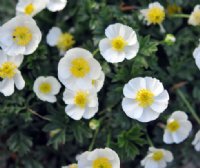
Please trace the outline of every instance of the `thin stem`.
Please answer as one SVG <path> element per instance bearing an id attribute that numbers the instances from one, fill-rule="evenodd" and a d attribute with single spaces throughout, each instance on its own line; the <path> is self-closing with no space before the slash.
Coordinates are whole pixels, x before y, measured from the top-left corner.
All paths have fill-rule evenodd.
<path id="1" fill-rule="evenodd" d="M 28 111 L 35 115 L 44 120 L 51 121 L 50 119 L 39 114 L 35 111 L 29 108 L 28 107 Z"/>
<path id="2" fill-rule="evenodd" d="M 189 18 L 191 16 L 188 14 L 172 14 L 174 15 L 170 15 L 170 17 L 179 18 Z"/>
<path id="3" fill-rule="evenodd" d="M 96 129 L 96 131 L 95 132 L 92 140 L 88 150 L 91 151 L 93 148 L 98 134 L 100 126 Z"/>
<path id="4" fill-rule="evenodd" d="M 198 123 L 199 125 L 200 123 L 200 119 L 193 108 L 189 102 L 186 98 L 182 91 L 179 89 L 178 88 L 177 92 L 180 97 L 187 107 L 190 112 L 194 118 Z"/>
<path id="5" fill-rule="evenodd" d="M 107 138 L 106 147 L 109 147 L 110 146 L 111 136 L 110 131 L 109 134 L 108 133 Z"/>
<path id="6" fill-rule="evenodd" d="M 153 143 L 148 134 L 146 130 L 146 137 L 149 144 L 149 145 L 153 147 L 154 146 Z"/>
<path id="7" fill-rule="evenodd" d="M 99 52 L 99 48 L 98 48 L 92 53 L 93 55 L 94 56 Z"/>

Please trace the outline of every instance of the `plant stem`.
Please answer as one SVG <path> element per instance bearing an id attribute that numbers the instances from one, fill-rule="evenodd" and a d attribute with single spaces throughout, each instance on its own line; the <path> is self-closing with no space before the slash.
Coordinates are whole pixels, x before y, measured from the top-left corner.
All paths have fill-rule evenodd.
<path id="1" fill-rule="evenodd" d="M 186 98 L 182 91 L 178 89 L 177 92 L 180 97 L 187 107 L 190 112 L 194 118 L 198 123 L 199 125 L 200 123 L 200 119 L 193 108 L 189 102 Z"/>
<path id="2" fill-rule="evenodd" d="M 28 107 L 28 111 L 35 115 L 44 120 L 51 121 L 50 119 L 39 114 L 35 111 L 29 108 Z"/>
<path id="3" fill-rule="evenodd" d="M 99 48 L 98 48 L 92 53 L 93 55 L 94 56 L 99 52 Z"/>
<path id="4" fill-rule="evenodd" d="M 179 18 L 189 18 L 191 16 L 187 14 L 172 14 L 174 15 L 170 15 L 170 17 Z"/>
<path id="5" fill-rule="evenodd" d="M 154 146 L 153 143 L 148 134 L 146 130 L 146 137 L 149 144 L 149 145 L 153 147 Z"/>
<path id="6" fill-rule="evenodd" d="M 93 148 L 98 134 L 100 126 L 96 129 L 96 131 L 95 132 L 92 140 L 88 150 L 91 151 Z"/>
<path id="7" fill-rule="evenodd" d="M 110 146 L 111 136 L 110 131 L 109 134 L 108 133 L 107 138 L 106 147 L 109 147 Z"/>

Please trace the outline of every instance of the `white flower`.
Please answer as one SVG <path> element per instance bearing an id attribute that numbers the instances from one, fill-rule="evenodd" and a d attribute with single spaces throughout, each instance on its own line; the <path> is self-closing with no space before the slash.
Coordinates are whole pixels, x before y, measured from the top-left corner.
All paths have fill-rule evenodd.
<path id="1" fill-rule="evenodd" d="M 74 48 L 69 50 L 68 50 L 65 55 L 60 61 L 58 67 L 58 75 L 59 79 L 67 88 L 74 89 L 78 87 L 79 88 L 91 88 L 93 87 L 92 82 L 92 80 L 98 80 L 101 74 L 101 67 L 99 63 L 96 59 L 94 59 L 91 53 L 87 50 L 80 48 Z"/>
<path id="2" fill-rule="evenodd" d="M 35 16 L 36 14 L 40 12 L 44 9 L 45 9 L 47 4 L 48 0 L 19 0 L 16 6 L 16 11 L 17 15 L 23 14 L 31 16 Z"/>
<path id="3" fill-rule="evenodd" d="M 194 9 L 189 18 L 188 23 L 189 24 L 195 26 L 196 26 L 200 25 L 200 5 L 196 5 Z"/>
<path id="4" fill-rule="evenodd" d="M 200 130 L 196 133 L 195 138 L 192 143 L 192 145 L 194 145 L 196 151 L 200 151 Z"/>
<path id="5" fill-rule="evenodd" d="M 45 101 L 52 103 L 56 102 L 57 100 L 56 96 L 54 95 L 57 95 L 59 93 L 61 86 L 57 79 L 55 77 L 51 76 L 45 77 L 41 76 L 37 78 L 34 83 L 33 89 L 35 93 L 40 100 Z"/>
<path id="6" fill-rule="evenodd" d="M 7 53 L 8 55 L 15 56 L 20 54 L 27 55 L 32 54 L 37 48 L 39 43 L 41 40 L 41 33 L 36 23 L 31 17 L 27 16 L 17 16 L 15 17 L 6 23 L 1 27 L 0 28 L 0 45 L 6 54 Z"/>
<path id="7" fill-rule="evenodd" d="M 126 114 L 128 116 L 141 122 L 148 122 L 157 119 L 162 112 L 166 109 L 168 105 L 169 97 L 168 93 L 165 89 L 164 91 L 163 85 L 160 81 L 155 78 L 149 77 L 141 78 L 143 77 L 138 77 L 131 80 L 124 86 L 123 93 L 125 97 L 122 102 L 122 106 L 123 110 Z"/>
<path id="8" fill-rule="evenodd" d="M 57 47 L 60 51 L 61 55 L 62 55 L 75 44 L 75 42 L 74 38 L 71 34 L 67 33 L 62 33 L 61 29 L 57 27 L 53 27 L 49 32 L 47 36 L 47 44 L 52 47 L 57 46 Z"/>
<path id="9" fill-rule="evenodd" d="M 105 75 L 103 71 L 101 71 L 101 73 L 98 79 L 96 79 L 92 80 L 92 84 L 94 88 L 95 88 L 97 92 L 99 92 L 103 86 L 105 79 Z"/>
<path id="10" fill-rule="evenodd" d="M 99 167 L 108 168 L 120 168 L 120 160 L 116 152 L 110 149 L 111 148 L 106 148 L 104 149 L 96 149 L 90 152 L 85 152 L 77 157 L 78 163 L 78 168 L 101 168 Z"/>
<path id="11" fill-rule="evenodd" d="M 194 50 L 193 55 L 194 59 L 195 57 L 195 62 L 198 68 L 200 69 L 200 45 Z"/>
<path id="12" fill-rule="evenodd" d="M 99 44 L 100 52 L 101 54 L 107 62 L 116 63 L 124 61 L 124 59 L 128 59 L 129 60 L 135 57 L 138 52 L 139 48 L 139 44 L 137 38 L 137 36 L 135 32 L 131 27 L 118 23 L 116 23 L 108 26 L 105 31 L 105 34 L 107 38 L 102 39 Z"/>
<path id="13" fill-rule="evenodd" d="M 0 82 L 0 92 L 4 94 L 5 96 L 9 96 L 13 94 L 14 92 L 14 84 L 18 90 L 22 90 L 24 88 L 25 84 L 25 82 L 22 76 L 20 71 L 18 69 L 22 62 L 24 57 L 22 56 L 24 55 L 20 55 L 14 56 L 16 57 L 6 55 L 1 49 L 0 52 L 0 78 L 2 79 Z"/>
<path id="14" fill-rule="evenodd" d="M 59 11 L 64 9 L 67 3 L 67 0 L 49 0 L 48 4 L 47 5 L 47 9 L 53 12 Z"/>
<path id="15" fill-rule="evenodd" d="M 78 168 L 78 165 L 76 164 L 71 164 L 67 166 L 62 166 L 62 168 Z"/>
<path id="16" fill-rule="evenodd" d="M 188 117 L 186 113 L 181 111 L 175 111 L 169 118 L 167 121 L 167 125 L 164 134 L 163 139 L 166 144 L 170 144 L 175 143 L 177 144 L 182 142 L 183 141 L 188 137 L 190 132 L 192 129 L 192 125 L 190 121 L 189 122 Z"/>
<path id="17" fill-rule="evenodd" d="M 163 6 L 158 2 L 152 2 L 154 3 L 150 3 L 148 8 L 146 9 L 144 9 L 140 11 L 144 18 L 147 23 L 147 25 L 153 24 L 157 24 L 161 25 L 165 18 L 165 11 Z"/>
<path id="18" fill-rule="evenodd" d="M 65 109 L 66 114 L 70 117 L 75 120 L 79 120 L 82 118 L 88 119 L 92 118 L 97 112 L 98 110 L 98 100 L 96 91 L 92 89 L 90 90 L 79 89 L 75 90 L 71 90 L 66 88 L 64 93 L 63 94 L 63 99 L 65 103 L 67 105 Z"/>
<path id="19" fill-rule="evenodd" d="M 146 168 L 165 168 L 167 166 L 167 162 L 171 162 L 173 160 L 173 156 L 171 152 L 167 150 L 163 149 L 159 149 L 152 147 L 151 148 L 150 146 L 149 151 L 146 157 L 141 161 L 141 165 L 145 167 Z"/>

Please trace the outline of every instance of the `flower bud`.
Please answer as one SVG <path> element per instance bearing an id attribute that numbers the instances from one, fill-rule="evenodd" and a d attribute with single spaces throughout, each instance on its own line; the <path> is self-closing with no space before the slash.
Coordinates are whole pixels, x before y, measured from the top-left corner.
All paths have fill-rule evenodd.
<path id="1" fill-rule="evenodd" d="M 167 34 L 164 40 L 164 43 L 168 45 L 169 45 L 169 46 L 174 44 L 176 40 L 175 36 L 172 34 Z"/>
<path id="2" fill-rule="evenodd" d="M 100 125 L 100 122 L 98 120 L 94 119 L 93 119 L 89 122 L 89 126 L 92 130 L 96 130 Z"/>

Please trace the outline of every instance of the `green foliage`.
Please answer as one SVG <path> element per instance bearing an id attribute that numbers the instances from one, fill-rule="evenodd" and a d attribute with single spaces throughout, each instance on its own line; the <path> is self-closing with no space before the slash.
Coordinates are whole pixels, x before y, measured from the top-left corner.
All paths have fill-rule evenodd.
<path id="1" fill-rule="evenodd" d="M 134 5 L 136 9 L 128 11 L 121 10 L 120 6 L 123 1 L 115 0 L 70 0 L 67 6 L 63 11 L 56 13 L 52 13 L 46 10 L 37 15 L 35 18 L 43 34 L 43 39 L 38 49 L 32 55 L 26 56 L 21 67 L 22 74 L 26 82 L 26 86 L 24 90 L 15 92 L 12 96 L 8 97 L 0 96 L 0 167 L 17 168 L 59 168 L 64 165 L 74 162 L 76 155 L 89 149 L 89 147 L 98 148 L 111 147 L 119 153 L 123 168 L 136 167 L 140 167 L 140 161 L 146 154 L 149 146 L 146 136 L 146 129 L 156 147 L 166 148 L 174 152 L 175 160 L 170 167 L 177 168 L 189 162 L 197 163 L 199 156 L 191 146 L 191 142 L 199 126 L 189 113 L 187 108 L 173 88 L 179 86 L 195 110 L 198 111 L 200 104 L 200 92 L 199 83 L 200 73 L 194 62 L 192 55 L 193 50 L 197 46 L 200 35 L 199 27 L 193 27 L 188 25 L 186 19 L 166 17 L 164 25 L 167 33 L 174 34 L 177 40 L 173 46 L 165 46 L 162 42 L 165 37 L 165 34 L 160 33 L 159 26 L 145 26 L 138 18 L 138 9 L 146 7 L 150 1 L 144 0 L 123 0 L 126 5 Z M 108 64 L 97 51 L 95 57 L 101 64 L 106 75 L 106 80 L 103 88 L 98 95 L 99 99 L 99 111 L 95 117 L 101 123 L 98 132 L 95 138 L 96 131 L 89 128 L 89 121 L 85 120 L 75 121 L 69 118 L 64 111 L 65 105 L 62 99 L 63 88 L 58 96 L 58 101 L 53 105 L 49 103 L 40 101 L 33 92 L 33 84 L 35 79 L 39 76 L 43 75 L 45 76 L 50 75 L 57 76 L 57 65 L 60 58 L 59 53 L 56 48 L 49 47 L 46 43 L 46 36 L 50 28 L 57 26 L 61 27 L 63 31 L 70 32 L 74 35 L 76 42 L 76 46 L 82 47 L 94 52 L 98 47 L 99 40 L 105 37 L 103 32 L 109 24 L 119 22 L 131 26 L 137 33 L 140 44 L 140 49 L 138 54 L 134 59 L 117 64 Z M 152 76 L 161 80 L 170 94 L 170 104 L 167 110 L 155 122 L 151 122 L 147 124 L 142 124 L 127 117 L 121 107 L 121 102 L 123 95 L 123 86 L 131 79 L 139 76 Z M 158 125 L 166 122 L 167 117 L 175 110 L 182 110 L 187 112 L 191 121 L 193 122 L 193 131 L 190 136 L 188 141 L 177 146 L 173 145 L 165 145 L 162 140 L 163 130 Z M 0 25 L 15 16 L 16 1 L 12 0 L 1 0 L 0 11 Z M 199 3 L 197 0 L 186 1 L 180 0 L 169 0 L 171 1 L 159 0 L 166 7 L 168 2 L 180 4 L 184 13 L 190 13 L 195 5 Z"/>

